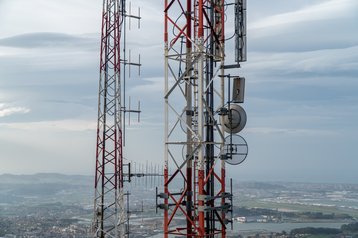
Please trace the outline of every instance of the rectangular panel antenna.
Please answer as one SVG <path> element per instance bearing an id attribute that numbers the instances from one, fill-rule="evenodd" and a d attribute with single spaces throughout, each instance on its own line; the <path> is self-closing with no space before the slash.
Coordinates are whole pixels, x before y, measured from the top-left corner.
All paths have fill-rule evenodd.
<path id="1" fill-rule="evenodd" d="M 235 57 L 235 61 L 238 62 L 243 62 L 247 61 L 247 42 L 246 35 L 247 31 L 246 14 L 246 8 L 247 4 L 246 0 L 236 0 L 235 7 L 235 53 L 236 53 Z"/>

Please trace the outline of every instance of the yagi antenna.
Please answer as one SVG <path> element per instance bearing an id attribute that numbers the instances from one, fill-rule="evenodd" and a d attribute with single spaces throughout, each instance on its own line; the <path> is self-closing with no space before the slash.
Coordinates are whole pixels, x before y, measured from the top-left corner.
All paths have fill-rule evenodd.
<path id="1" fill-rule="evenodd" d="M 131 113 L 137 113 L 138 117 L 137 121 L 138 121 L 139 124 L 140 120 L 140 112 L 141 114 L 140 105 L 140 101 L 138 101 L 138 103 L 137 110 L 135 110 L 131 109 L 131 98 L 129 95 L 129 103 L 128 110 L 125 111 L 128 112 L 128 125 L 130 126 L 131 119 L 130 117 Z"/>
<path id="2" fill-rule="evenodd" d="M 129 4 L 129 13 L 130 14 L 126 15 L 129 19 L 129 30 L 131 30 L 131 19 L 133 18 L 137 20 L 138 20 L 138 29 L 140 29 L 140 22 L 141 18 L 140 11 L 140 7 L 138 7 L 138 14 L 136 15 L 132 15 L 131 10 L 132 12 L 131 7 L 132 9 L 131 5 L 131 1 Z"/>
<path id="3" fill-rule="evenodd" d="M 95 188 L 94 207 L 94 218 L 92 222 L 92 237 L 130 237 L 129 222 L 129 192 L 125 193 L 124 189 L 125 187 L 124 182 L 130 182 L 132 175 L 141 176 L 131 172 L 131 164 L 123 161 L 123 148 L 125 145 L 125 126 L 126 112 L 130 113 L 138 113 L 138 120 L 139 122 L 140 103 L 137 110 L 131 110 L 129 104 L 129 111 L 126 107 L 126 78 L 128 74 L 126 72 L 127 64 L 131 65 L 140 66 L 140 55 L 138 62 L 134 63 L 128 61 L 127 48 L 127 21 L 131 22 L 131 18 L 138 20 L 138 28 L 140 28 L 140 10 L 138 10 L 138 15 L 131 15 L 131 4 L 128 15 L 126 0 L 116 1 L 112 1 L 113 4 L 103 4 L 102 22 L 106 22 L 106 27 L 102 27 L 101 36 L 101 42 L 107 42 L 101 49 L 100 56 L 106 63 L 106 67 L 100 67 L 99 104 L 97 121 L 96 166 L 94 190 Z M 125 213 L 125 208 L 127 204 L 127 216 Z M 110 114 L 110 119 L 105 116 Z M 125 201 L 125 195 L 127 195 L 127 201 Z M 119 138 L 117 131 L 121 134 Z M 106 19 L 109 15 L 110 20 Z M 121 52 L 117 52 L 120 48 Z"/>
<path id="4" fill-rule="evenodd" d="M 141 56 L 142 55 L 138 54 L 138 62 L 136 63 L 132 62 L 131 59 L 131 50 L 129 50 L 129 56 L 128 63 L 127 63 L 129 67 L 129 79 L 131 76 L 131 66 L 135 66 L 138 67 L 138 76 L 142 75 L 140 74 L 141 70 L 140 72 L 141 66 Z"/>

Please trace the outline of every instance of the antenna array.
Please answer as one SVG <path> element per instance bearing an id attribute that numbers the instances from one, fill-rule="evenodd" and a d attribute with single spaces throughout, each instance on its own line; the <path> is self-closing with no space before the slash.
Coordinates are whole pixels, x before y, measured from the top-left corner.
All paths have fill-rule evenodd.
<path id="1" fill-rule="evenodd" d="M 140 29 L 140 8 L 137 15 L 132 14 L 131 5 L 126 9 L 126 0 L 103 0 L 99 93 L 97 135 L 93 237 L 129 237 L 129 192 L 124 191 L 130 186 L 126 182 L 134 182 L 131 186 L 153 187 L 159 184 L 159 177 L 164 176 L 164 192 L 156 191 L 157 208 L 163 209 L 164 217 L 164 238 L 171 236 L 180 236 L 204 238 L 226 237 L 227 225 L 232 222 L 232 181 L 226 185 L 226 164 L 234 165 L 242 163 L 246 158 L 248 151 L 247 142 L 238 134 L 246 125 L 246 113 L 240 105 L 244 100 L 245 78 L 229 72 L 240 68 L 240 63 L 246 61 L 246 0 L 210 0 L 164 0 L 165 86 L 164 98 L 165 102 L 164 113 L 165 148 L 163 169 L 148 163 L 142 164 L 124 161 L 126 114 L 129 122 L 131 113 L 137 114 L 140 122 L 140 101 L 137 108 L 132 110 L 130 96 L 128 108 L 126 102 L 126 77 L 131 75 L 131 67 L 138 67 L 138 75 L 140 75 L 141 60 L 139 54 L 137 63 L 132 61 L 131 50 L 127 56 L 127 18 L 130 30 L 132 20 L 137 20 Z M 235 55 L 233 64 L 227 64 L 227 57 L 230 53 L 225 33 L 228 12 L 231 8 L 234 13 L 234 38 Z M 172 221 L 184 218 L 186 222 L 182 227 Z"/>
<path id="2" fill-rule="evenodd" d="M 246 147 L 235 143 L 239 140 L 232 135 L 241 131 L 246 123 L 246 112 L 232 98 L 243 98 L 243 83 L 237 82 L 236 78 L 226 71 L 237 70 L 240 66 L 240 62 L 246 61 L 246 2 L 242 0 L 235 0 L 231 2 L 223 0 L 188 0 L 184 1 L 176 0 L 164 0 L 164 48 L 165 90 L 164 94 L 165 106 L 165 121 L 164 192 L 157 191 L 157 207 L 163 209 L 164 217 L 164 238 L 173 236 L 200 237 L 226 237 L 227 224 L 232 223 L 232 193 L 231 183 L 226 185 L 226 164 L 237 164 L 237 155 L 246 158 L 247 152 L 241 148 L 248 148 L 245 141 Z M 225 48 L 230 44 L 226 41 L 225 30 L 229 9 L 240 16 L 234 18 L 236 27 L 234 36 L 236 57 L 232 64 L 227 64 L 227 55 L 232 54 Z M 173 221 L 185 218 L 186 224 L 180 227 Z M 231 96 L 231 84 L 234 80 L 237 83 L 233 85 L 235 95 Z M 158 199 L 163 199 L 161 204 Z"/>
<path id="3" fill-rule="evenodd" d="M 126 51 L 126 39 L 127 35 L 126 26 L 127 18 L 134 18 L 140 22 L 140 16 L 127 15 L 126 0 L 103 0 L 101 43 L 99 91 L 98 111 L 97 134 L 96 164 L 95 177 L 94 214 L 92 228 L 93 237 L 128 237 L 128 233 L 126 225 L 128 220 L 125 201 L 124 183 L 131 181 L 130 165 L 126 164 L 123 158 L 123 150 L 125 138 L 125 113 L 140 113 L 140 108 L 137 110 L 127 110 L 125 101 L 126 83 L 126 66 L 133 65 L 140 67 L 140 63 L 134 64 L 127 60 Z M 124 167 L 129 168 L 126 174 Z"/>

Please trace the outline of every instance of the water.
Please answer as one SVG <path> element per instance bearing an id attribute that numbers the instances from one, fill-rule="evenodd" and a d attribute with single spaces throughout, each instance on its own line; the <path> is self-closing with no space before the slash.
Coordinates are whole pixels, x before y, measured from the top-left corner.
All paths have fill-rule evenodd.
<path id="1" fill-rule="evenodd" d="M 234 231 L 244 232 L 258 232 L 262 231 L 269 232 L 280 232 L 284 231 L 289 232 L 293 229 L 306 227 L 323 228 L 334 228 L 338 229 L 344 224 L 348 224 L 346 223 L 330 223 L 325 222 L 321 223 L 236 223 L 234 226 Z"/>

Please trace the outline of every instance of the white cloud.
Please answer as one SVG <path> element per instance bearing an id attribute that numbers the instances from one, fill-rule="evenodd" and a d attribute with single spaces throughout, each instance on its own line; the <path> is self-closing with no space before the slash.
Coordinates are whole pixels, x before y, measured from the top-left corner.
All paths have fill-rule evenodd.
<path id="1" fill-rule="evenodd" d="M 32 122 L 10 123 L 0 123 L 0 127 L 4 127 L 10 129 L 15 129 L 27 131 L 75 131 L 73 132 L 80 131 L 84 131 L 95 130 L 97 126 L 95 121 L 83 120 L 75 120 L 68 119 L 64 120 L 44 121 L 36 122 Z"/>
<path id="2" fill-rule="evenodd" d="M 270 16 L 261 20 L 249 24 L 249 28 L 252 30 L 259 28 L 263 28 L 277 26 L 289 26 L 295 23 L 322 20 L 330 19 L 343 18 L 349 17 L 357 14 L 356 11 L 358 8 L 358 2 L 354 0 L 333 0 L 311 6 L 296 11 Z"/>
<path id="3" fill-rule="evenodd" d="M 15 114 L 25 114 L 31 111 L 29 109 L 25 107 L 15 107 L 7 106 L 4 104 L 0 104 L 0 118 L 3 117 L 9 116 Z"/>
<path id="4" fill-rule="evenodd" d="M 322 147 L 331 142 L 345 144 L 342 140 L 332 139 L 336 134 L 353 137 L 356 130 L 356 107 L 357 97 L 352 93 L 355 83 L 358 55 L 356 23 L 358 0 L 299 0 L 293 1 L 277 0 L 270 2 L 254 0 L 249 3 L 254 7 L 248 10 L 249 31 L 248 35 L 249 59 L 239 71 L 247 78 L 247 99 L 245 103 L 249 118 L 243 134 L 247 134 L 251 148 L 249 162 L 257 160 L 257 167 L 246 170 L 251 173 L 269 162 L 276 167 L 281 167 L 280 160 L 286 159 L 290 165 L 292 155 L 299 155 L 302 150 L 289 150 L 299 142 L 308 147 L 307 153 L 327 151 L 307 143 L 306 138 L 319 141 Z M 1 105 L 0 113 L 15 115 L 28 112 L 30 107 L 34 112 L 21 118 L 21 122 L 0 122 L 0 157 L 9 159 L 2 163 L 1 171 L 12 172 L 22 168 L 24 172 L 55 171 L 87 172 L 95 166 L 88 161 L 94 162 L 96 120 L 87 119 L 96 116 L 98 79 L 99 43 L 102 6 L 101 0 L 0 0 L 0 38 L 11 37 L 8 47 L 0 47 L 1 101 L 26 100 L 21 106 Z M 161 159 L 163 148 L 163 38 L 163 3 L 159 1 L 137 0 L 132 7 L 132 14 L 137 13 L 137 5 L 142 7 L 141 30 L 136 29 L 136 22 L 132 21 L 132 29 L 128 33 L 128 45 L 134 60 L 140 52 L 143 65 L 142 75 L 145 79 L 137 80 L 135 68 L 131 69 L 134 80 L 127 80 L 127 95 L 132 97 L 132 108 L 139 98 L 142 103 L 141 123 L 136 123 L 136 115 L 132 115 L 131 127 L 127 126 L 126 145 L 126 158 L 140 158 Z M 86 38 L 83 34 L 94 33 L 87 42 L 62 41 L 46 40 L 39 32 L 61 33 Z M 28 38 L 22 40 L 23 47 L 14 45 L 14 37 L 36 32 L 40 39 L 24 48 L 24 43 L 31 43 Z M 314 99 L 303 101 L 302 89 L 313 84 L 312 88 L 307 95 Z M 356 151 L 353 144 L 345 152 L 355 159 Z M 332 155 L 323 153 L 322 159 L 332 159 Z M 282 147 L 282 153 L 277 155 L 277 146 Z M 351 97 L 349 102 L 341 96 Z M 182 102 L 173 100 L 180 107 Z M 293 171 L 286 167 L 288 173 Z M 336 147 L 331 146 L 333 153 Z M 347 79 L 347 71 L 351 72 Z M 318 97 L 325 94 L 329 96 Z"/>
<path id="5" fill-rule="evenodd" d="M 30 33 L 15 35 L 10 37 L 0 38 L 0 45 L 9 47 L 20 48 L 72 48 L 72 50 L 79 48 L 94 48 L 94 46 L 99 45 L 99 35 L 87 34 L 77 35 L 60 33 L 50 32 L 33 32 L 35 33 Z"/>
<path id="6" fill-rule="evenodd" d="M 311 51 L 323 49 L 346 48 L 358 45 L 358 31 L 355 30 L 358 19 L 358 1 L 350 0 L 330 0 L 319 4 L 315 1 L 308 3 L 306 7 L 297 10 L 259 18 L 255 21 L 251 21 L 249 14 L 248 41 L 249 55 L 251 55 L 250 51 L 263 52 L 294 52 Z"/>
<path id="7" fill-rule="evenodd" d="M 6 9 L 0 17 L 0 25 L 1 31 L 0 36 L 5 37 L 17 34 L 32 32 L 59 32 L 77 34 L 92 32 L 98 32 L 101 24 L 101 9 L 102 5 L 100 1 L 92 0 L 63 0 L 59 1 L 37 0 L 18 0 L 14 1 L 5 1 L 5 2 L 2 8 Z"/>
<path id="8" fill-rule="evenodd" d="M 276 53 L 252 53 L 250 59 L 246 64 L 243 70 L 248 73 L 259 74 L 265 74 L 264 80 L 267 80 L 269 75 L 284 76 L 284 80 L 287 81 L 287 75 L 291 75 L 290 78 L 298 73 L 310 73 L 310 78 L 311 78 L 318 74 L 325 75 L 330 75 L 333 73 L 341 72 L 342 73 L 357 70 L 358 50 L 358 46 L 340 49 L 328 49 L 304 52 Z"/>
<path id="9" fill-rule="evenodd" d="M 269 135 L 276 134 L 286 134 L 294 136 L 333 136 L 337 134 L 337 133 L 333 131 L 323 130 L 308 129 L 298 128 L 284 128 L 264 127 L 250 127 L 252 128 L 247 128 L 245 129 L 246 133 L 257 134 L 265 134 Z"/>
<path id="10" fill-rule="evenodd" d="M 5 51 L 7 55 L 0 55 L 0 73 L 2 77 L 0 80 L 0 84 L 4 86 L 15 85 L 22 87 L 25 85 L 32 85 L 38 83 L 42 85 L 49 85 L 69 83 L 78 83 L 84 80 L 87 81 L 99 77 L 92 72 L 97 73 L 98 69 L 99 56 L 97 56 L 97 51 L 81 47 L 75 48 L 68 48 L 64 47 L 54 48 L 48 48 L 30 48 L 26 49 L 10 48 Z M 33 89 L 29 88 L 25 91 L 29 92 L 33 91 Z M 6 47 L 0 47 L 0 49 L 4 49 Z"/>

